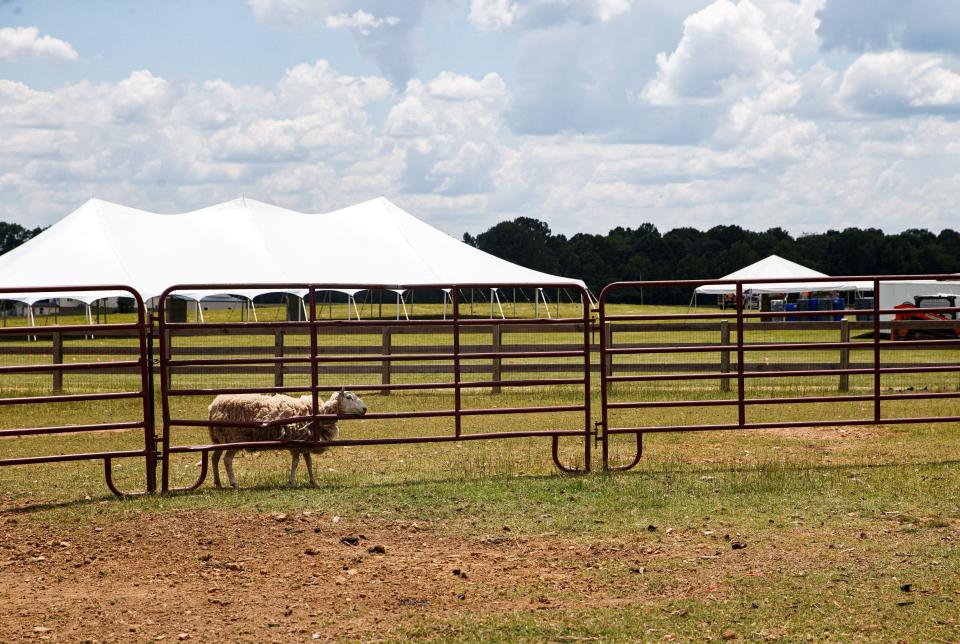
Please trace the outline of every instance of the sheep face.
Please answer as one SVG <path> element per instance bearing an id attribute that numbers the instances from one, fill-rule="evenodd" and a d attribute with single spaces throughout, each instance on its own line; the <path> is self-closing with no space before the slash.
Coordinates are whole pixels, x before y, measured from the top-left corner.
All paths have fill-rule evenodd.
<path id="1" fill-rule="evenodd" d="M 342 390 L 332 395 L 330 401 L 338 401 L 340 415 L 356 415 L 361 416 L 367 414 L 367 407 L 361 398 L 352 392 Z"/>

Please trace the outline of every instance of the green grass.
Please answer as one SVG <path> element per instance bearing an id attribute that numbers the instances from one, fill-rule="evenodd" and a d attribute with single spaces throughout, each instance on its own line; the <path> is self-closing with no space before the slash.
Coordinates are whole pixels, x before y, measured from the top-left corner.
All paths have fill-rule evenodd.
<path id="1" fill-rule="evenodd" d="M 960 640 L 956 608 L 960 593 L 960 430 L 957 424 L 918 424 L 805 433 L 768 431 L 708 432 L 647 435 L 641 464 L 629 473 L 572 477 L 557 474 L 550 460 L 548 440 L 540 439 L 335 449 L 319 458 L 319 487 L 289 489 L 285 485 L 288 456 L 280 451 L 248 454 L 236 461 L 241 493 L 214 491 L 209 482 L 197 492 L 119 500 L 105 492 L 100 463 L 76 463 L 0 468 L 0 514 L 32 524 L 84 527 L 180 511 L 258 513 L 306 510 L 374 523 L 416 522 L 434 532 L 467 540 L 485 540 L 509 526 L 511 539 L 571 543 L 584 550 L 600 543 L 662 550 L 636 574 L 637 563 L 614 555 L 585 558 L 578 573 L 593 590 L 552 591 L 533 578 L 517 589 L 514 599 L 545 597 L 551 603 L 472 614 L 426 615 L 392 633 L 394 639 L 434 638 L 473 641 L 538 641 L 579 637 L 605 640 L 718 639 L 729 628 L 739 638 L 948 641 Z M 92 414 L 103 420 L 126 419 L 139 413 L 135 400 L 95 404 L 0 406 L 0 428 L 78 423 Z M 0 458 L 50 453 L 139 448 L 144 438 L 135 431 L 50 437 L 0 438 Z M 747 420 L 862 418 L 873 410 L 869 402 L 751 406 Z M 464 394 L 465 407 L 574 404 L 581 394 L 571 387 L 510 389 L 496 396 L 484 389 Z M 705 424 L 735 420 L 735 407 L 617 411 L 614 424 Z M 616 385 L 613 400 L 732 398 L 715 380 L 665 385 Z M 343 437 L 452 433 L 451 419 L 369 420 L 344 421 Z M 466 432 L 582 427 L 582 414 L 468 417 L 463 423 Z M 838 394 L 838 376 L 750 381 L 749 397 Z M 424 393 L 364 394 L 372 411 L 451 408 L 452 394 L 438 390 Z M 958 373 L 884 376 L 884 390 L 957 391 Z M 884 414 L 960 416 L 960 399 L 884 402 Z M 66 380 L 69 391 L 136 386 L 132 375 Z M 142 461 L 116 462 L 117 483 L 130 490 L 144 486 Z M 171 461 L 174 484 L 184 485 L 197 477 L 199 455 L 181 455 Z M 182 377 L 182 384 L 272 383 L 272 374 L 252 376 Z M 176 417 L 203 418 L 208 397 L 180 397 L 173 401 Z M 829 331 L 766 332 L 764 340 L 825 341 L 834 339 Z M 913 350 L 909 361 L 957 363 L 958 351 Z M 582 440 L 563 439 L 562 458 L 569 464 L 582 464 Z M 615 464 L 632 457 L 632 437 L 617 437 L 610 446 Z M 16 393 L 49 391 L 49 377 L 19 378 Z M 174 443 L 206 442 L 203 430 L 177 428 Z M 872 392 L 872 376 L 851 376 L 849 394 Z M 575 334 L 543 335 L 521 341 L 533 343 L 576 342 Z M 230 344 L 229 339 L 184 338 L 182 347 Z M 801 354 L 809 362 L 836 360 L 835 350 Z M 724 534 L 748 544 L 734 560 Z M 404 336 L 403 343 L 430 344 L 445 336 Z M 248 346 L 270 346 L 272 338 L 251 336 Z M 395 382 L 442 377 L 410 374 L 395 377 Z M 594 418 L 600 407 L 594 378 Z M 656 333 L 656 343 L 679 339 Z M 680 341 L 705 341 L 693 332 Z M 779 352 L 770 361 L 797 359 Z M 358 379 L 377 384 L 379 373 Z M 95 340 L 104 347 L 121 341 Z"/>

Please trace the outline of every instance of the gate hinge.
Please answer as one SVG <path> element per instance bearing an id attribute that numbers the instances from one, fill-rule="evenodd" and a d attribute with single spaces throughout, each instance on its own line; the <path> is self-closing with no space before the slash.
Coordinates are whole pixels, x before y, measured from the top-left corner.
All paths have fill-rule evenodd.
<path id="1" fill-rule="evenodd" d="M 598 420 L 599 421 L 595 421 L 592 433 L 594 437 L 595 442 L 595 446 L 599 444 L 601 439 L 601 431 L 602 421 Z"/>

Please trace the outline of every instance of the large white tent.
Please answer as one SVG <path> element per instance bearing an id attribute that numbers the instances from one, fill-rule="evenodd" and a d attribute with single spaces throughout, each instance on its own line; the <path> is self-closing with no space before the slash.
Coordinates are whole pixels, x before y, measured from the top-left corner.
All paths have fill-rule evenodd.
<path id="1" fill-rule="evenodd" d="M 873 288 L 872 282 L 828 282 L 806 281 L 787 283 L 767 283 L 766 280 L 785 279 L 805 279 L 828 278 L 828 275 L 775 255 L 765 258 L 718 279 L 727 280 L 741 280 L 749 283 L 743 286 L 744 293 L 798 293 L 816 291 L 854 291 L 869 290 Z M 696 294 L 730 295 L 736 292 L 736 285 L 704 285 L 696 289 Z"/>
<path id="2" fill-rule="evenodd" d="M 157 214 L 96 199 L 91 200 L 31 240 L 0 257 L 0 298 L 29 303 L 65 296 L 86 303 L 123 292 L 3 293 L 4 288 L 112 284 L 132 286 L 146 302 L 175 284 L 270 283 L 312 283 L 334 285 L 388 285 L 399 290 L 420 285 L 556 285 L 583 286 L 583 281 L 550 275 L 505 261 L 461 242 L 423 222 L 382 197 L 329 213 L 306 214 L 244 198 L 181 214 Z M 302 297 L 306 291 L 266 288 L 230 292 L 248 298 L 270 292 L 286 292 Z M 194 300 L 224 292 L 220 289 L 176 294 Z"/>

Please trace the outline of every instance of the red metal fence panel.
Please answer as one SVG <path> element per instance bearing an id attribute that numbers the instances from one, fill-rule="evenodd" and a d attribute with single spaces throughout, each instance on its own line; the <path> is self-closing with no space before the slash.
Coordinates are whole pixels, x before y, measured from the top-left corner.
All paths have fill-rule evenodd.
<path id="1" fill-rule="evenodd" d="M 589 470 L 592 433 L 590 387 L 590 301 L 586 290 L 565 285 L 538 285 L 534 288 L 561 288 L 574 295 L 576 315 L 556 317 L 536 304 L 538 318 L 507 317 L 502 304 L 492 293 L 530 286 L 507 284 L 441 284 L 415 287 L 417 291 L 443 293 L 443 318 L 435 305 L 432 317 L 408 319 L 406 307 L 390 320 L 391 299 L 397 287 L 378 284 L 242 284 L 220 285 L 201 284 L 172 286 L 160 299 L 157 324 L 159 329 L 162 420 L 162 490 L 198 488 L 206 476 L 206 457 L 215 447 L 196 433 L 210 426 L 206 407 L 215 395 L 237 393 L 310 394 L 313 414 L 272 423 L 281 425 L 334 419 L 319 413 L 321 397 L 343 388 L 376 398 L 382 407 L 395 393 L 426 392 L 445 401 L 439 408 L 424 408 L 423 401 L 411 396 L 390 403 L 390 411 L 378 411 L 375 404 L 363 419 L 384 421 L 418 418 L 450 418 L 449 433 L 384 430 L 376 435 L 350 436 L 349 423 L 340 439 L 313 443 L 253 443 L 217 444 L 216 449 L 305 446 L 326 447 L 485 440 L 542 436 L 551 439 L 553 460 L 562 470 L 575 471 L 559 462 L 558 446 L 561 436 L 583 440 L 583 470 Z M 231 293 L 251 291 L 304 291 L 305 320 L 172 322 L 168 319 L 169 302 L 180 293 L 198 291 Z M 566 425 L 507 431 L 470 431 L 463 426 L 467 419 L 520 414 L 562 414 Z M 200 478 L 178 488 L 171 479 L 172 455 L 202 452 Z M 344 307 L 335 316 L 330 292 L 369 292 L 362 305 L 371 307 L 367 319 L 343 319 Z M 511 404 L 502 392 L 534 389 L 565 392 L 570 404 Z M 471 318 L 472 301 L 465 294 L 480 289 L 490 292 L 489 307 Z M 388 314 L 383 314 L 384 293 L 388 299 Z M 175 435 L 189 436 L 184 444 Z"/>
<path id="2" fill-rule="evenodd" d="M 955 275 L 762 279 L 763 290 L 769 293 L 779 284 L 822 283 L 826 289 L 841 282 L 867 282 L 875 294 L 869 309 L 855 308 L 839 297 L 831 297 L 825 306 L 810 297 L 804 310 L 748 310 L 744 298 L 757 282 L 712 280 L 621 282 L 605 286 L 599 298 L 600 328 L 602 461 L 605 469 L 629 469 L 639 463 L 645 433 L 884 424 L 953 423 L 960 421 L 960 408 L 952 402 L 960 397 L 960 326 L 957 306 L 924 307 L 921 315 L 880 301 L 881 283 L 908 280 L 959 281 Z M 610 309 L 611 294 L 623 295 L 625 290 L 688 289 L 709 285 L 733 286 L 732 310 L 708 309 L 677 313 L 613 313 Z M 636 451 L 626 465 L 610 465 L 610 439 L 617 435 L 635 435 Z M 783 421 L 784 412 L 795 418 Z"/>
<path id="3" fill-rule="evenodd" d="M 103 460 L 107 487 L 116 494 L 122 494 L 113 481 L 112 462 L 116 459 L 143 458 L 146 492 L 156 491 L 156 447 L 152 419 L 152 400 L 147 319 L 142 299 L 128 286 L 38 287 L 4 288 L 5 293 L 50 293 L 59 298 L 69 298 L 70 294 L 96 292 L 124 293 L 134 300 L 133 321 L 95 324 L 65 324 L 59 316 L 50 324 L 40 324 L 31 316 L 18 325 L 9 324 L 6 315 L 0 333 L 0 408 L 5 412 L 0 423 L 0 438 L 51 436 L 54 442 L 18 441 L 15 445 L 16 456 L 0 457 L 0 466 L 91 460 Z M 65 452 L 64 444 L 82 434 L 108 430 L 139 430 L 143 434 L 142 447 L 101 451 Z M 25 409 L 55 405 L 57 425 L 25 426 L 24 418 L 36 417 Z M 32 453 L 46 448 L 57 453 Z"/>

